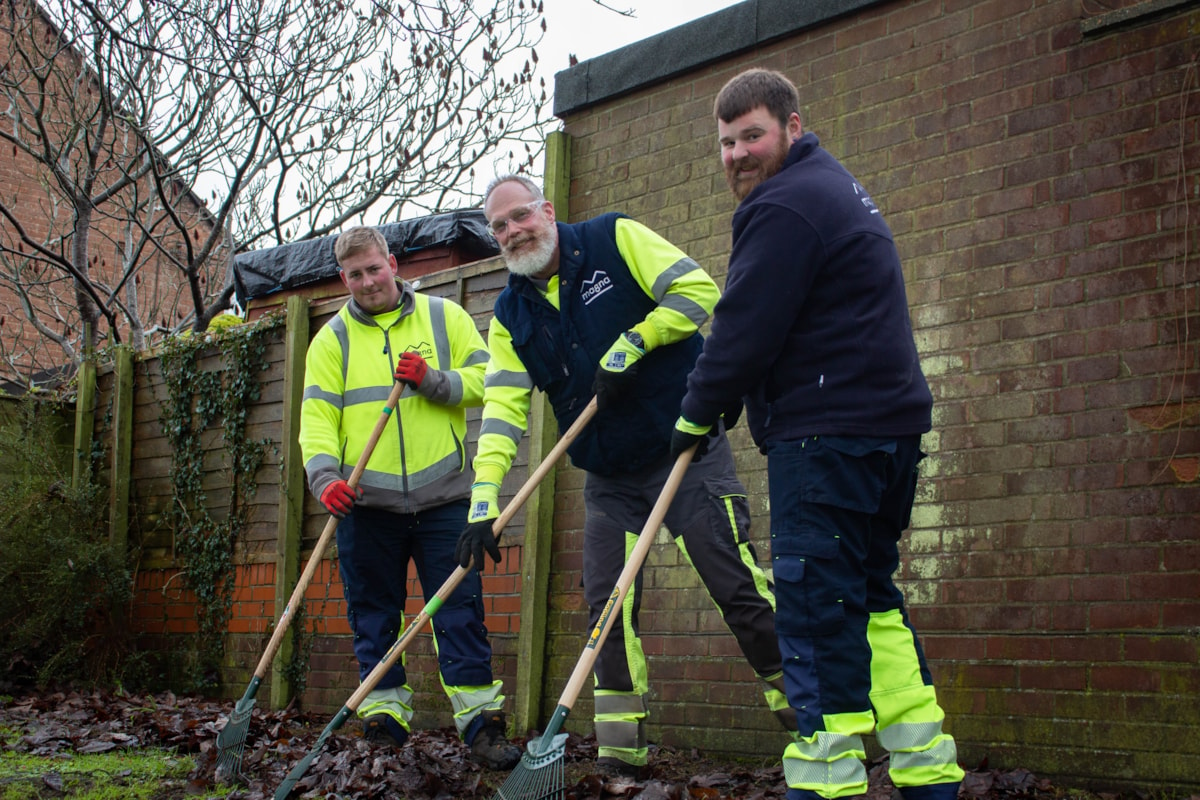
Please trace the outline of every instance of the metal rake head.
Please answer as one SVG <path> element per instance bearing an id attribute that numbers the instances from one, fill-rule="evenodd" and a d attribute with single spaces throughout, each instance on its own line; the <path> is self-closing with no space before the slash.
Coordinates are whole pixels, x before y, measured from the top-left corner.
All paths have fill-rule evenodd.
<path id="1" fill-rule="evenodd" d="M 563 761 L 568 734 L 556 734 L 548 743 L 544 737 L 527 743 L 527 751 L 513 772 L 495 794 L 491 800 L 561 800 L 564 796 L 564 770 Z"/>

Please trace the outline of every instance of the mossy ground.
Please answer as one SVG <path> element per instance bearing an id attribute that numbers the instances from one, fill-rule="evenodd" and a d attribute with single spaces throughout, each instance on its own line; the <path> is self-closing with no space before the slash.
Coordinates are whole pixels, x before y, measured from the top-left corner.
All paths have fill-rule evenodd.
<path id="1" fill-rule="evenodd" d="M 68 797 L 77 800 L 162 800 L 187 796 L 187 777 L 195 767 L 194 758 L 156 749 L 135 751 L 115 751 L 107 753 L 39 756 L 26 753 L 0 752 L 0 800 L 45 800 Z"/>

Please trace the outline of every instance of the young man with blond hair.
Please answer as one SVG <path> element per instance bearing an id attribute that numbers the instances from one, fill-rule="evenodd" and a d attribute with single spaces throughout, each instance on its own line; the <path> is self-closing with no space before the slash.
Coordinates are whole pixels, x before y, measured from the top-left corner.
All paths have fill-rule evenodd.
<path id="1" fill-rule="evenodd" d="M 339 566 L 361 679 L 367 676 L 384 657 L 402 629 L 409 561 L 414 561 L 427 602 L 456 567 L 454 553 L 470 493 L 471 476 L 466 445 L 465 408 L 480 405 L 488 352 L 471 316 L 453 301 L 416 293 L 411 284 L 397 278 L 397 263 L 381 233 L 372 227 L 355 227 L 343 233 L 335 242 L 334 255 L 352 299 L 315 334 L 307 354 L 300 441 L 311 491 L 339 521 L 337 532 Z M 439 608 L 432 624 L 442 684 L 452 703 L 456 727 L 478 761 L 493 769 L 512 769 L 521 751 L 507 741 L 501 682 L 493 677 L 479 575 L 473 572 Z M 407 740 L 413 713 L 413 696 L 402 660 L 391 668 L 357 708 L 368 740 L 399 747 Z M 396 380 L 406 386 L 354 490 L 347 484 Z"/>

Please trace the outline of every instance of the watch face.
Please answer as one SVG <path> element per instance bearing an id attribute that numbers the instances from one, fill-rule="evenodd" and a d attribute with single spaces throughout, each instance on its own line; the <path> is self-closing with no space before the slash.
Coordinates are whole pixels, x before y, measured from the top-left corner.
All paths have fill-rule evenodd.
<path id="1" fill-rule="evenodd" d="M 644 349 L 644 341 L 642 336 L 638 332 L 630 330 L 625 333 L 626 338 L 636 347 Z"/>

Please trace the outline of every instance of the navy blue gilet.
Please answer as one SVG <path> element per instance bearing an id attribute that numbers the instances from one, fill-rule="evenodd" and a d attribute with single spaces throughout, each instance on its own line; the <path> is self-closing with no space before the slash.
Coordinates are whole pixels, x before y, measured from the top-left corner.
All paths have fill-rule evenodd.
<path id="1" fill-rule="evenodd" d="M 609 213 L 584 222 L 572 224 L 557 223 L 559 239 L 559 309 L 555 309 L 527 278 L 513 274 L 495 304 L 494 314 L 511 334 L 513 346 L 535 385 L 548 395 L 560 430 L 565 432 L 589 401 L 599 361 L 620 334 L 642 321 L 658 304 L 640 288 L 620 254 L 615 239 L 615 223 L 621 214 Z M 669 441 L 686 387 L 686 377 L 701 352 L 703 340 L 698 332 L 682 341 L 655 349 L 639 361 L 637 381 L 614 407 L 600 411 L 567 450 L 575 466 L 601 476 L 635 471 L 667 456 Z"/>

